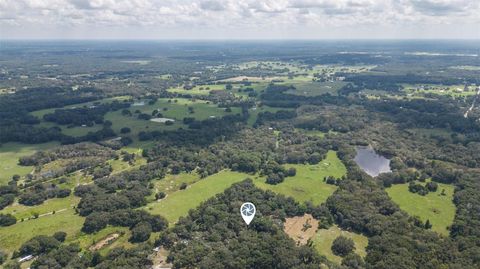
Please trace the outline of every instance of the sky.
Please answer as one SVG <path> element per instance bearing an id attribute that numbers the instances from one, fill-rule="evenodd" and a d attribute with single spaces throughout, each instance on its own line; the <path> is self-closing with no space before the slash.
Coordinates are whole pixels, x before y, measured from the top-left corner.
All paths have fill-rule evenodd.
<path id="1" fill-rule="evenodd" d="M 480 0 L 179 0 L 175 1 L 167 0 L 0 0 L 0 39 L 186 39 L 216 39 L 220 40 L 243 39 L 249 40 L 256 39 L 480 39 Z"/>

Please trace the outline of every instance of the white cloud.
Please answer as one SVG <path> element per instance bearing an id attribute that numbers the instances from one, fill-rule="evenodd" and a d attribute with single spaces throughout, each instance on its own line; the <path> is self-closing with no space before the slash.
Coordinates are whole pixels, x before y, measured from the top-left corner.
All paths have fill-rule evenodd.
<path id="1" fill-rule="evenodd" d="M 440 31 L 446 25 L 462 28 L 466 37 L 480 38 L 480 1 L 476 0 L 176 0 L 0 0 L 0 37 L 31 37 L 60 38 L 59 34 L 82 32 L 79 37 L 90 38 L 110 37 L 113 32 L 120 38 L 140 35 L 144 38 L 223 38 L 296 38 L 349 37 L 379 38 L 378 33 L 384 33 L 386 37 L 397 35 L 392 30 L 399 31 L 399 36 L 415 38 L 418 33 L 411 29 L 423 29 L 440 33 L 439 37 L 449 37 L 449 33 Z"/>

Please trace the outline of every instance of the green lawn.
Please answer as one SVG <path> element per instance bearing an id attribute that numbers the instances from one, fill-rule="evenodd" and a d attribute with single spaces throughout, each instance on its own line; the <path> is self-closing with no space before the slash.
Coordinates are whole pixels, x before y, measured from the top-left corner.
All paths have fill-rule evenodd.
<path id="1" fill-rule="evenodd" d="M 368 238 L 360 234 L 355 233 L 346 231 L 339 228 L 339 227 L 335 225 L 327 229 L 319 229 L 316 234 L 313 238 L 313 243 L 315 248 L 321 255 L 325 255 L 329 260 L 335 262 L 339 264 L 341 263 L 342 257 L 334 255 L 331 248 L 333 242 L 337 237 L 341 235 L 350 238 L 354 241 L 355 245 L 355 252 L 359 255 L 364 258 L 366 255 L 366 248 L 368 244 Z"/>
<path id="2" fill-rule="evenodd" d="M 234 183 L 239 182 L 249 177 L 247 174 L 225 170 L 205 178 L 188 186 L 186 190 L 181 190 L 168 194 L 167 197 L 159 201 L 153 202 L 147 205 L 146 208 L 151 214 L 156 214 L 161 215 L 167 218 L 171 225 L 175 223 L 181 216 L 186 216 L 189 210 L 195 208 L 205 201 L 217 194 L 222 192 Z"/>
<path id="3" fill-rule="evenodd" d="M 287 81 L 287 82 L 283 84 L 292 85 L 297 89 L 293 90 L 289 90 L 288 92 L 296 95 L 309 96 L 315 96 L 324 94 L 329 93 L 336 96 L 338 90 L 347 84 L 343 81 L 327 82 L 315 82 L 311 81 L 300 82 L 294 81 L 296 82 L 291 83 Z"/>
<path id="4" fill-rule="evenodd" d="M 67 233 L 67 240 L 73 238 L 79 233 L 85 219 L 75 214 L 74 209 L 70 208 L 66 210 L 52 215 L 43 216 L 36 219 L 26 220 L 11 226 L 0 228 L 0 246 L 8 252 L 12 252 L 17 249 L 26 241 L 36 235 L 52 235 L 58 231 L 63 231 Z"/>
<path id="5" fill-rule="evenodd" d="M 99 252 L 103 255 L 107 254 L 108 250 L 118 246 L 128 247 L 133 245 L 127 240 L 130 238 L 131 232 L 128 227 L 119 227 L 107 226 L 107 227 L 93 234 L 87 234 L 80 232 L 73 238 L 72 238 L 66 242 L 78 243 L 82 249 L 87 249 L 94 244 L 95 244 L 110 235 L 115 233 L 119 233 L 120 237 L 115 240 L 114 242 L 109 245 L 102 248 Z"/>
<path id="6" fill-rule="evenodd" d="M 39 144 L 32 144 L 14 143 L 5 143 L 0 146 L 0 185 L 4 185 L 11 180 L 12 176 L 16 174 L 23 176 L 29 173 L 33 170 L 33 166 L 22 166 L 18 165 L 18 159 L 21 157 L 30 155 L 35 153 L 35 151 L 49 149 L 59 144 L 54 142 Z"/>
<path id="7" fill-rule="evenodd" d="M 138 133 L 142 131 L 167 130 L 175 130 L 181 127 L 186 128 L 188 127 L 181 121 L 186 117 L 192 117 L 198 120 L 204 120 L 212 117 L 221 117 L 230 114 L 240 113 L 240 108 L 232 108 L 232 112 L 225 112 L 225 108 L 220 108 L 214 104 L 199 100 L 194 101 L 187 99 L 177 98 L 172 100 L 172 102 L 168 102 L 169 99 L 159 99 L 155 104 L 151 105 L 146 103 L 142 106 L 133 106 L 129 108 L 133 115 L 134 116 L 123 116 L 121 111 L 110 112 L 106 114 L 105 119 L 109 120 L 113 123 L 112 128 L 118 134 L 120 134 L 120 129 L 124 127 L 128 127 L 132 130 L 131 137 L 136 140 Z M 145 120 L 139 120 L 134 112 L 137 110 L 143 113 L 151 114 L 156 109 L 166 118 L 174 119 L 175 121 L 173 125 L 168 126 L 163 123 L 156 122 Z M 189 113 L 188 107 L 193 107 L 194 113 Z"/>
<path id="8" fill-rule="evenodd" d="M 301 164 L 293 165 L 286 165 L 287 168 L 292 167 L 296 168 L 296 176 L 292 177 L 287 177 L 282 183 L 275 185 L 266 184 L 264 178 L 255 178 L 255 184 L 262 189 L 268 189 L 292 197 L 300 202 L 311 201 L 312 203 L 317 205 L 323 203 L 335 191 L 337 187 L 333 185 L 326 184 L 323 180 L 325 176 L 333 176 L 339 178 L 346 173 L 346 169 L 343 163 L 338 158 L 335 151 L 328 151 L 326 158 L 315 165 L 305 165 Z"/>
<path id="9" fill-rule="evenodd" d="M 183 87 L 171 88 L 166 91 L 168 91 L 174 93 L 184 94 L 197 95 L 209 95 L 210 91 L 215 90 L 225 90 L 225 84 L 212 84 L 210 85 L 206 85 L 196 86 L 189 90 L 184 89 Z"/>
<path id="10" fill-rule="evenodd" d="M 148 104 L 148 100 L 143 100 L 144 105 L 132 106 L 128 109 L 132 112 L 132 116 L 123 116 L 121 111 L 108 112 L 103 119 L 113 122 L 112 129 L 118 134 L 120 134 L 120 129 L 124 127 L 128 127 L 133 131 L 130 135 L 134 142 L 137 142 L 138 133 L 142 131 L 169 130 L 175 130 L 179 128 L 188 128 L 182 121 L 184 117 L 192 117 L 198 120 L 204 120 L 213 117 L 221 117 L 230 114 L 240 113 L 241 109 L 237 107 L 232 107 L 232 112 L 225 112 L 225 108 L 220 108 L 216 105 L 202 100 L 193 100 L 182 98 L 169 99 L 158 99 L 156 103 L 152 105 Z M 68 128 L 64 125 L 58 125 L 51 122 L 41 121 L 40 126 L 48 128 L 58 126 L 62 129 L 62 133 L 67 135 L 76 137 L 100 130 L 103 125 L 96 124 L 90 127 L 77 126 L 72 128 Z M 163 123 L 155 122 L 147 120 L 141 120 L 136 117 L 139 115 L 133 112 L 138 111 L 142 113 L 150 114 L 155 110 L 159 110 L 163 117 L 176 120 L 173 125 L 168 126 Z M 53 112 L 56 109 L 45 109 L 30 113 L 36 116 L 42 118 L 44 114 Z M 122 100 L 129 97 L 123 96 L 116 98 L 108 98 L 97 101 L 103 103 L 115 100 Z M 80 107 L 86 105 L 91 105 L 95 102 L 89 102 L 80 104 L 67 106 L 63 108 Z M 225 85 L 206 85 L 212 88 L 225 87 Z M 190 113 L 188 107 L 192 107 L 195 113 Z"/>
<path id="11" fill-rule="evenodd" d="M 469 86 L 467 90 L 464 89 L 465 85 L 445 85 L 425 84 L 427 85 L 419 84 L 401 84 L 404 88 L 403 91 L 408 94 L 416 96 L 422 96 L 428 93 L 438 95 L 446 95 L 452 97 L 462 97 L 476 95 L 477 92 L 475 87 Z"/>
<path id="12" fill-rule="evenodd" d="M 186 173 L 182 172 L 181 174 L 175 175 L 168 174 L 165 178 L 158 180 L 154 182 L 154 192 L 149 196 L 149 200 L 154 201 L 155 193 L 159 192 L 163 192 L 168 195 L 175 192 L 179 190 L 179 188 L 182 183 L 186 183 L 190 185 L 194 183 L 199 180 L 200 180 L 200 176 L 196 173 Z"/>
<path id="13" fill-rule="evenodd" d="M 70 209 L 78 204 L 80 198 L 71 195 L 65 198 L 57 198 L 49 199 L 45 201 L 41 204 L 36 206 L 27 206 L 16 203 L 7 207 L 0 211 L 0 213 L 7 214 L 7 213 L 11 214 L 17 218 L 17 221 L 19 221 L 23 218 L 26 219 L 32 217 L 34 213 L 43 214 L 50 213 L 53 211 L 61 211 L 59 210 L 65 211 L 66 209 Z"/>
<path id="14" fill-rule="evenodd" d="M 455 206 L 452 200 L 455 186 L 446 184 L 438 184 L 439 186 L 437 192 L 431 192 L 424 196 L 409 192 L 408 187 L 408 183 L 404 184 L 400 184 L 394 185 L 386 190 L 393 201 L 399 205 L 402 210 L 413 216 L 418 216 L 423 221 L 429 220 L 432 225 L 432 230 L 444 235 L 448 235 L 447 227 L 452 224 L 455 214 Z M 442 189 L 445 189 L 446 196 L 440 195 Z"/>
<path id="15" fill-rule="evenodd" d="M 90 106 L 95 104 L 93 103 L 106 103 L 114 101 L 114 100 L 121 101 L 130 99 L 130 97 L 128 96 L 116 96 L 118 97 L 106 98 L 89 102 L 82 103 L 64 106 L 63 109 L 70 108 L 77 108 L 85 106 Z M 45 114 L 52 113 L 57 109 L 61 109 L 59 108 L 48 108 L 50 109 L 45 109 L 34 111 L 29 114 L 31 114 L 42 119 Z"/>

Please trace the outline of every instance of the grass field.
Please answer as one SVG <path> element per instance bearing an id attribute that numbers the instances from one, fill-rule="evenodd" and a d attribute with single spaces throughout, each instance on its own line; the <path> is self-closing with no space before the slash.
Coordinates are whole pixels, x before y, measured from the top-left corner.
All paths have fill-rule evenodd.
<path id="1" fill-rule="evenodd" d="M 12 176 L 16 174 L 23 176 L 29 173 L 33 170 L 33 166 L 22 166 L 18 165 L 18 159 L 21 157 L 30 155 L 35 153 L 35 151 L 49 149 L 59 144 L 55 142 L 51 142 L 49 143 L 40 144 L 36 144 L 30 145 L 31 144 L 13 143 L 5 143 L 0 146 L 0 185 L 4 185 L 11 180 Z"/>
<path id="2" fill-rule="evenodd" d="M 325 255 L 329 260 L 335 262 L 339 264 L 341 263 L 342 257 L 334 255 L 331 248 L 333 242 L 337 237 L 341 235 L 350 238 L 354 241 L 355 245 L 355 252 L 362 257 L 366 257 L 366 248 L 368 244 L 368 238 L 360 234 L 355 233 L 342 230 L 338 226 L 334 225 L 328 229 L 319 229 L 316 234 L 313 238 L 313 242 L 314 246 L 321 255 Z"/>
<path id="3" fill-rule="evenodd" d="M 184 94 L 197 95 L 209 95 L 210 91 L 215 90 L 225 90 L 225 84 L 209 84 L 211 85 L 206 85 L 196 86 L 189 90 L 187 90 L 181 87 L 177 88 L 171 88 L 166 91 L 168 91 L 174 93 Z"/>
<path id="4" fill-rule="evenodd" d="M 49 199 L 45 201 L 41 204 L 36 206 L 27 206 L 16 203 L 1 210 L 0 213 L 7 214 L 7 213 L 11 214 L 17 218 L 19 222 L 22 218 L 26 219 L 32 217 L 34 213 L 38 213 L 40 215 L 51 213 L 53 211 L 60 212 L 65 210 L 70 209 L 78 204 L 80 198 L 71 195 L 65 198 L 57 198 Z"/>
<path id="5" fill-rule="evenodd" d="M 288 92 L 296 95 L 309 96 L 316 96 L 324 94 L 329 93 L 333 95 L 337 95 L 337 91 L 347 84 L 343 81 L 327 82 L 315 82 L 311 81 L 299 82 L 295 82 L 291 83 L 288 81 L 284 84 L 288 85 L 292 85 L 297 89 L 293 90 L 289 90 Z"/>
<path id="6" fill-rule="evenodd" d="M 393 201 L 399 205 L 402 210 L 413 216 L 418 216 L 423 221 L 429 220 L 432 225 L 432 230 L 444 235 L 448 235 L 447 227 L 452 224 L 455 214 L 455 206 L 452 201 L 454 190 L 454 186 L 446 184 L 439 184 L 437 192 L 431 192 L 424 196 L 409 192 L 408 187 L 408 183 L 400 184 L 394 185 L 386 190 Z M 445 189 L 446 196 L 440 195 L 442 189 Z"/>
<path id="7" fill-rule="evenodd" d="M 120 234 L 119 238 L 114 241 L 113 243 L 106 246 L 101 249 L 100 252 L 103 255 L 107 254 L 108 250 L 118 246 L 128 247 L 133 245 L 128 241 L 131 233 L 128 227 L 116 227 L 108 226 L 97 233 L 91 234 L 77 233 L 77 235 L 66 242 L 78 243 L 82 249 L 87 249 L 94 244 L 95 244 L 109 235 L 116 233 Z"/>
<path id="8" fill-rule="evenodd" d="M 2 248 L 10 253 L 17 249 L 26 241 L 36 235 L 52 235 L 58 231 L 63 231 L 67 233 L 67 240 L 70 240 L 78 235 L 83 224 L 85 218 L 76 215 L 74 209 L 70 208 L 52 215 L 48 215 L 34 219 L 23 221 L 11 226 L 0 228 L 0 245 Z"/>
<path id="9" fill-rule="evenodd" d="M 225 112 L 225 108 L 220 108 L 216 105 L 200 100 L 193 101 L 188 99 L 179 98 L 168 100 L 170 99 L 158 99 L 156 103 L 150 106 L 147 101 L 143 101 L 144 105 L 132 106 L 128 109 L 132 112 L 132 116 L 123 116 L 121 111 L 108 112 L 103 119 L 113 122 L 112 129 L 118 134 L 120 134 L 120 129 L 124 127 L 129 127 L 132 131 L 130 135 L 133 140 L 137 142 L 138 133 L 142 131 L 169 130 L 175 130 L 179 128 L 188 128 L 182 121 L 184 117 L 192 117 L 198 120 L 204 120 L 210 117 L 221 117 L 230 114 L 234 114 L 242 112 L 239 107 L 232 107 L 232 112 Z M 68 128 L 64 125 L 58 125 L 51 122 L 41 121 L 40 126 L 48 128 L 56 126 L 60 127 L 63 133 L 67 135 L 76 137 L 85 135 L 89 132 L 94 132 L 100 130 L 103 126 L 96 124 L 90 127 L 86 126 L 77 126 L 72 128 Z M 139 120 L 135 111 L 143 113 L 150 114 L 156 109 L 162 114 L 162 117 L 174 119 L 174 124 L 169 126 L 164 124 L 147 120 Z M 44 114 L 53 112 L 56 109 L 45 109 L 30 113 L 42 119 Z M 113 100 L 120 100 L 127 99 L 128 96 L 113 98 L 108 98 L 97 101 L 102 103 L 109 102 Z M 91 105 L 95 102 L 89 102 L 80 104 L 67 106 L 63 108 L 79 107 Z M 207 85 L 212 86 L 225 88 L 225 85 Z M 189 113 L 189 107 L 193 108 L 194 113 Z"/>
<path id="10" fill-rule="evenodd" d="M 470 86 L 465 89 L 465 85 L 440 85 L 428 84 L 424 85 L 414 84 L 403 84 L 402 86 L 404 87 L 403 91 L 411 95 L 418 96 L 422 96 L 428 93 L 430 94 L 443 95 L 454 97 L 459 97 L 472 96 L 477 94 L 476 87 Z"/>
<path id="11" fill-rule="evenodd" d="M 154 201 L 155 193 L 162 192 L 168 195 L 175 192 L 179 190 L 180 185 L 183 183 L 190 185 L 199 180 L 200 180 L 200 176 L 196 173 L 186 173 L 182 172 L 181 174 L 175 175 L 168 174 L 165 178 L 155 181 L 154 186 L 154 193 L 148 197 L 148 201 Z"/>
<path id="12" fill-rule="evenodd" d="M 189 186 L 184 190 L 180 190 L 167 195 L 167 197 L 159 201 L 153 202 L 146 206 L 147 210 L 152 214 L 157 214 L 166 217 L 171 225 L 175 223 L 181 216 L 186 216 L 189 210 L 197 207 L 203 202 L 217 194 L 222 192 L 234 183 L 239 182 L 250 176 L 246 174 L 225 170 L 205 178 Z"/>
<path id="13" fill-rule="evenodd" d="M 325 176 L 333 176 L 339 178 L 346 173 L 346 169 L 343 163 L 338 158 L 335 151 L 328 151 L 326 158 L 315 165 L 305 165 L 301 164 L 297 165 L 286 165 L 287 168 L 292 167 L 296 168 L 296 176 L 292 177 L 287 177 L 282 183 L 275 185 L 266 184 L 264 178 L 255 178 L 255 184 L 262 189 L 268 189 L 281 194 L 292 197 L 298 201 L 301 202 L 311 201 L 313 204 L 318 205 L 326 201 L 327 198 L 335 191 L 337 187 L 333 185 L 326 184 L 323 180 Z"/>
<path id="14" fill-rule="evenodd" d="M 72 108 L 77 108 L 87 106 L 87 107 L 95 104 L 96 103 L 106 103 L 111 102 L 117 100 L 117 101 L 121 101 L 130 99 L 130 97 L 128 96 L 116 96 L 118 97 L 106 98 L 89 102 L 82 103 L 64 106 L 63 109 Z M 52 113 L 57 109 L 60 109 L 58 108 L 48 108 L 50 109 L 45 109 L 34 111 L 29 114 L 31 114 L 41 119 L 42 119 L 45 114 Z"/>
<path id="15" fill-rule="evenodd" d="M 142 106 L 132 106 L 130 110 L 134 116 L 123 116 L 120 111 L 106 113 L 105 119 L 109 120 L 113 123 L 112 127 L 115 132 L 119 134 L 122 127 L 129 127 L 132 131 L 131 136 L 135 141 L 138 133 L 142 131 L 167 130 L 174 130 L 180 128 L 187 128 L 182 121 L 184 117 L 192 117 L 198 120 L 205 120 L 212 116 L 217 117 L 221 117 L 230 114 L 240 113 L 240 108 L 232 108 L 232 112 L 225 112 L 225 108 L 220 108 L 216 105 L 199 100 L 193 101 L 187 99 L 177 98 L 176 101 L 168 102 L 169 99 L 160 99 L 153 105 L 146 104 Z M 175 121 L 173 125 L 168 126 L 163 123 L 161 123 L 145 120 L 139 120 L 134 112 L 138 110 L 142 113 L 150 114 L 156 109 L 166 118 L 174 119 Z M 193 107 L 194 113 L 189 113 L 188 107 Z"/>

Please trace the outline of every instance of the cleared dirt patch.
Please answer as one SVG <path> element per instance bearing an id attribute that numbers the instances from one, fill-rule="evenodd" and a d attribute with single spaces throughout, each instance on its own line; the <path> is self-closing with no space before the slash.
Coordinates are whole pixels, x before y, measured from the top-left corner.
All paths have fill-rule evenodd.
<path id="1" fill-rule="evenodd" d="M 153 264 L 153 269 L 159 269 L 172 268 L 172 264 L 166 262 L 169 252 L 168 251 L 162 247 L 155 249 L 156 251 L 155 255 L 152 260 L 153 260 L 154 266 Z"/>
<path id="2" fill-rule="evenodd" d="M 291 218 L 287 218 L 284 227 L 284 232 L 288 234 L 290 237 L 296 241 L 298 245 L 305 245 L 309 239 L 315 236 L 318 225 L 318 221 L 313 218 L 311 214 L 304 214 L 306 215 Z"/>
<path id="3" fill-rule="evenodd" d="M 94 251 L 102 249 L 103 247 L 108 245 L 114 242 L 120 235 L 119 233 L 115 233 L 109 235 L 97 243 L 93 245 L 89 248 L 90 251 Z"/>

